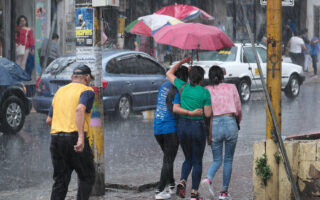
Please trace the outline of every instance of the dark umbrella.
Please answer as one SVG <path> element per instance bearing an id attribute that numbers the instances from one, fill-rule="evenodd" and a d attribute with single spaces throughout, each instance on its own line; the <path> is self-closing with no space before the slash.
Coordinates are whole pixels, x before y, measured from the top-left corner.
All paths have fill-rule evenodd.
<path id="1" fill-rule="evenodd" d="M 30 81 L 31 79 L 31 77 L 17 64 L 5 58 L 0 58 L 0 85 L 10 85 L 15 84 L 22 81 Z"/>

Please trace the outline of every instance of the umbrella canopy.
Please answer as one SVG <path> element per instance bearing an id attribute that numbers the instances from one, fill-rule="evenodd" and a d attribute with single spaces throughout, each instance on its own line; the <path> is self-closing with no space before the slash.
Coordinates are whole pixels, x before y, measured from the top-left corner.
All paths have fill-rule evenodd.
<path id="1" fill-rule="evenodd" d="M 208 20 L 213 20 L 214 18 L 206 12 L 194 6 L 182 4 L 176 4 L 172 5 L 164 7 L 156 12 L 154 13 L 159 14 L 171 16 L 183 21 L 186 21 L 194 19 L 200 16 L 202 18 Z"/>
<path id="2" fill-rule="evenodd" d="M 31 79 L 29 75 L 17 64 L 5 58 L 0 58 L 0 85 L 10 85 L 15 84 L 22 81 L 30 81 Z"/>
<path id="3" fill-rule="evenodd" d="M 147 36 L 151 36 L 161 28 L 167 25 L 171 25 L 179 23 L 183 23 L 183 22 L 173 17 L 165 15 L 155 14 L 151 14 L 153 15 L 149 15 L 140 17 L 129 24 L 125 29 L 125 31 L 135 34 L 143 35 Z"/>
<path id="4" fill-rule="evenodd" d="M 158 31 L 153 37 L 157 43 L 165 44 L 177 47 L 183 49 L 215 50 L 223 48 L 228 47 L 234 46 L 233 42 L 228 37 L 225 33 L 218 28 L 213 26 L 204 25 L 199 23 L 181 23 L 183 24 L 178 24 L 170 26 L 165 27 Z"/>

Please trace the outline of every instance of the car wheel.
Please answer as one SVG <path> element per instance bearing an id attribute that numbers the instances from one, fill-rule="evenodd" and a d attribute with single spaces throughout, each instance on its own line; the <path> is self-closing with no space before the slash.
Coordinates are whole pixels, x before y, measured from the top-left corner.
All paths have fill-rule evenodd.
<path id="1" fill-rule="evenodd" d="M 131 111 L 131 104 L 130 100 L 128 96 L 122 96 L 119 100 L 117 107 L 117 115 L 122 119 L 128 119 L 129 115 Z"/>
<path id="2" fill-rule="evenodd" d="M 25 108 L 23 107 L 23 103 L 19 98 L 15 96 L 11 96 L 5 100 L 1 108 L 2 117 L 2 127 L 4 131 L 15 133 L 19 131 L 20 131 L 23 126 L 25 118 Z"/>
<path id="3" fill-rule="evenodd" d="M 247 103 L 250 99 L 251 95 L 250 84 L 248 80 L 246 79 L 242 79 L 240 82 L 238 87 L 239 91 L 239 95 L 242 103 Z"/>
<path id="4" fill-rule="evenodd" d="M 289 98 L 294 98 L 298 96 L 300 91 L 300 85 L 298 76 L 294 74 L 295 75 L 292 75 L 285 89 L 285 95 Z"/>

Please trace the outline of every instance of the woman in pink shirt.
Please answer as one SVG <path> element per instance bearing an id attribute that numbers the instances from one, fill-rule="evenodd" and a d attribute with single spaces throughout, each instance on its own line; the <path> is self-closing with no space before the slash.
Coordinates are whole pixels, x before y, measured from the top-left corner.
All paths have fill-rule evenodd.
<path id="1" fill-rule="evenodd" d="M 216 173 L 222 164 L 222 160 L 224 160 L 222 189 L 219 194 L 219 199 L 225 199 L 229 197 L 228 189 L 232 171 L 232 163 L 238 136 L 239 126 L 242 117 L 241 110 L 241 101 L 236 86 L 233 84 L 222 83 L 224 78 L 223 70 L 218 66 L 212 66 L 209 71 L 209 80 L 210 84 L 206 88 L 210 91 L 213 115 L 210 120 L 209 143 L 211 142 L 211 145 L 213 157 L 213 161 L 208 171 L 206 178 L 201 183 L 202 188 L 203 186 L 207 197 L 213 198 L 214 195 L 211 183 Z M 224 159 L 223 158 L 223 145 L 225 145 Z"/>

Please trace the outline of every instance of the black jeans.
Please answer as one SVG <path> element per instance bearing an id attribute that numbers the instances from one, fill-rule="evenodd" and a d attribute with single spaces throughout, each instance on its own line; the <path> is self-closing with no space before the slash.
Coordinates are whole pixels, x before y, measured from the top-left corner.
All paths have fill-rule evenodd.
<path id="1" fill-rule="evenodd" d="M 52 162 L 54 170 L 53 176 L 54 182 L 52 189 L 51 200 L 64 200 L 67 193 L 68 187 L 71 177 L 72 171 L 75 170 L 78 176 L 78 187 L 77 200 L 88 200 L 95 180 L 95 170 L 93 160 L 93 154 L 91 149 L 87 138 L 85 138 L 85 146 L 83 152 L 74 152 L 74 145 L 77 143 L 78 135 L 77 133 L 67 133 L 71 135 L 52 135 L 51 140 L 50 150 L 51 154 Z"/>
<path id="2" fill-rule="evenodd" d="M 314 75 L 317 75 L 317 55 L 313 55 L 311 56 L 312 58 L 313 67 L 314 71 Z"/>
<path id="3" fill-rule="evenodd" d="M 172 184 L 176 183 L 175 182 L 173 172 L 174 161 L 179 147 L 178 138 L 176 133 L 169 133 L 171 134 L 167 134 L 155 135 L 155 137 L 162 150 L 164 154 L 163 159 L 163 163 L 161 173 L 159 186 L 158 187 L 159 191 L 163 191 L 167 183 Z"/>
<path id="4" fill-rule="evenodd" d="M 303 67 L 304 65 L 304 54 L 302 53 L 294 53 L 290 52 L 289 54 L 292 61 L 292 63 L 299 65 Z"/>

